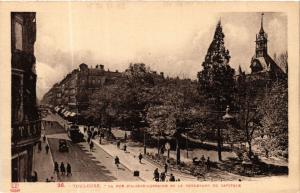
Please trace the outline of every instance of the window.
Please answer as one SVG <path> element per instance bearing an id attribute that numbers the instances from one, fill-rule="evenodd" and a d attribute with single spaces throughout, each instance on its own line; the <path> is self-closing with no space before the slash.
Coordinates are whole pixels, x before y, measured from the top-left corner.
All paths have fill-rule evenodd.
<path id="1" fill-rule="evenodd" d="M 23 47 L 22 43 L 23 45 L 22 39 L 23 41 L 23 30 L 22 26 L 19 22 L 15 22 L 15 49 L 21 50 L 23 49 L 22 45 Z"/>

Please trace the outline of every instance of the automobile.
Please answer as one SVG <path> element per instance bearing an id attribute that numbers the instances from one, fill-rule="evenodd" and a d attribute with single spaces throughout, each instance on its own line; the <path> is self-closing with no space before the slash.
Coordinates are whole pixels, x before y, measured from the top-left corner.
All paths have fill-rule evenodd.
<path id="1" fill-rule="evenodd" d="M 74 124 L 72 125 L 68 128 L 68 135 L 71 140 L 76 143 L 77 142 L 82 142 L 84 138 L 84 135 L 80 132 L 79 127 L 79 126 Z"/>
<path id="2" fill-rule="evenodd" d="M 69 152 L 69 149 L 67 144 L 67 140 L 63 139 L 59 139 L 59 152 Z"/>

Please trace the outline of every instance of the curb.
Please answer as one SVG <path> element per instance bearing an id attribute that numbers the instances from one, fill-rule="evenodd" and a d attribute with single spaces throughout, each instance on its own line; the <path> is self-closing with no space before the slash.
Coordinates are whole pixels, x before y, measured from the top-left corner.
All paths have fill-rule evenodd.
<path id="1" fill-rule="evenodd" d="M 92 139 L 93 142 L 104 151 L 112 157 L 114 156 L 112 155 L 106 150 L 102 147 L 101 146 L 95 139 Z M 122 163 L 119 165 L 122 165 L 130 171 L 133 172 L 132 170 L 127 167 L 127 166 Z M 144 179 L 143 178 L 139 176 L 137 177 L 143 181 L 148 181 Z M 85 133 L 84 135 L 86 136 Z"/>

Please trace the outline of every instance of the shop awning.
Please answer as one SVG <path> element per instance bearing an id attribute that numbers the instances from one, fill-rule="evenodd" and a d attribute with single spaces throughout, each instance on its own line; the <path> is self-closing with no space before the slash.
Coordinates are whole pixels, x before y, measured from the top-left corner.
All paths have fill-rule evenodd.
<path id="1" fill-rule="evenodd" d="M 72 113 L 68 116 L 72 117 L 77 115 L 76 114 L 75 112 L 70 112 Z"/>
<path id="2" fill-rule="evenodd" d="M 66 110 L 63 114 L 66 118 L 70 112 Z"/>

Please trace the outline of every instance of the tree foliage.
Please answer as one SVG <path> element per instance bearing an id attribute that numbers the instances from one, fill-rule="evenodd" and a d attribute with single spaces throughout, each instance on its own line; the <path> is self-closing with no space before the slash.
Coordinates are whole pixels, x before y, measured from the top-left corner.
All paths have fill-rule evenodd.
<path id="1" fill-rule="evenodd" d="M 198 73 L 198 77 L 200 88 L 204 92 L 205 92 L 209 100 L 213 103 L 213 107 L 217 110 L 223 109 L 232 102 L 232 94 L 234 90 L 234 84 L 235 86 L 233 75 L 234 77 L 235 70 L 230 67 L 229 62 L 230 58 L 229 51 L 225 48 L 224 39 L 225 36 L 222 30 L 221 22 L 219 21 L 217 25 L 213 39 L 206 54 L 204 62 L 202 64 L 203 70 Z"/>
<path id="2" fill-rule="evenodd" d="M 261 142 L 260 146 L 265 150 L 267 149 L 270 153 L 277 154 L 287 157 L 288 153 L 288 95 L 287 82 L 278 82 L 274 83 L 270 89 L 266 94 L 264 98 L 259 106 L 259 112 L 263 115 L 261 121 L 261 126 L 259 134 L 261 137 L 257 140 Z"/>

